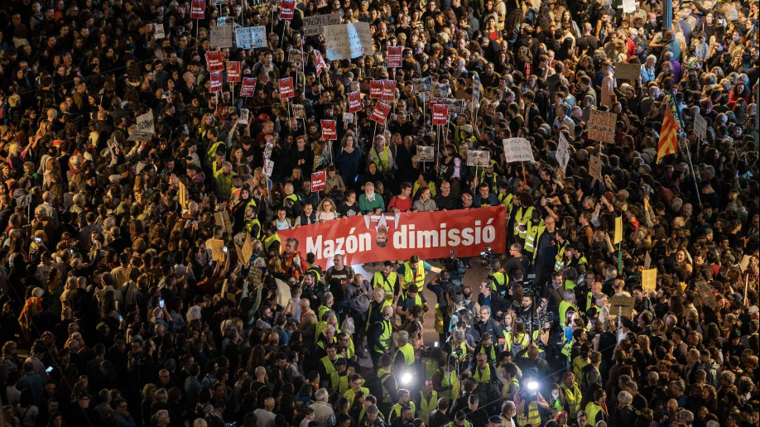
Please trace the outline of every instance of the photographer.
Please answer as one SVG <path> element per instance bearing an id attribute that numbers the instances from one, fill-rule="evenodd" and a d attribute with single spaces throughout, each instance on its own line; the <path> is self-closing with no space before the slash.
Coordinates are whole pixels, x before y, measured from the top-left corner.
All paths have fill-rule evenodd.
<path id="1" fill-rule="evenodd" d="M 371 289 L 368 281 L 364 280 L 363 274 L 356 274 L 350 284 L 346 289 L 347 293 L 350 312 L 351 317 L 354 319 L 356 331 L 355 342 L 357 344 L 356 353 L 361 358 L 364 352 L 362 347 L 366 329 L 367 313 L 369 309 Z"/>

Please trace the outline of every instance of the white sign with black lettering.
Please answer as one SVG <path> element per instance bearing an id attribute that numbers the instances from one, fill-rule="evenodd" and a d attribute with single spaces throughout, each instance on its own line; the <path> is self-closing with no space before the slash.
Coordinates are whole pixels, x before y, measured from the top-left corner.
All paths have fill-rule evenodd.
<path id="1" fill-rule="evenodd" d="M 534 157 L 530 143 L 526 138 L 510 138 L 503 140 L 503 145 L 505 156 L 505 160 L 507 163 L 516 162 L 522 162 L 527 161 L 531 163 L 535 163 Z"/>
<path id="2" fill-rule="evenodd" d="M 233 47 L 232 32 L 232 25 L 218 25 L 210 28 L 210 45 L 220 48 L 229 48 Z"/>

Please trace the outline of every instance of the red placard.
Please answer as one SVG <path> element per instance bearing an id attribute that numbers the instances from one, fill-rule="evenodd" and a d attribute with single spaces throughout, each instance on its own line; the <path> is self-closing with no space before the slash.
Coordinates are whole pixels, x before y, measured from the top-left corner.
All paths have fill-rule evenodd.
<path id="1" fill-rule="evenodd" d="M 435 104 L 432 108 L 432 125 L 443 125 L 447 123 L 448 113 L 448 105 L 444 104 Z"/>
<path id="2" fill-rule="evenodd" d="M 370 82 L 370 99 L 378 99 L 382 98 L 384 81 L 382 80 L 373 80 L 371 81 Z"/>
<path id="3" fill-rule="evenodd" d="M 336 124 L 336 120 L 321 120 L 322 137 L 327 140 L 337 140 Z"/>
<path id="4" fill-rule="evenodd" d="M 387 54 L 387 64 L 388 68 L 397 68 L 402 66 L 402 58 L 403 46 L 389 46 Z"/>
<path id="5" fill-rule="evenodd" d="M 224 65 L 221 52 L 219 51 L 210 51 L 206 52 L 205 56 L 207 63 L 207 71 L 211 72 L 224 71 Z"/>
<path id="6" fill-rule="evenodd" d="M 323 70 L 329 70 L 329 65 L 325 62 L 324 58 L 321 53 L 321 52 L 315 49 L 313 52 L 314 52 L 315 59 L 315 63 L 317 70 L 317 77 L 321 77 L 320 76 Z"/>
<path id="7" fill-rule="evenodd" d="M 294 97 L 295 92 L 294 87 L 293 79 L 290 77 L 286 78 L 279 79 L 279 83 L 280 97 L 282 99 L 286 99 Z"/>
<path id="8" fill-rule="evenodd" d="M 241 61 L 227 61 L 227 82 L 232 83 L 241 82 L 242 78 L 241 71 Z"/>
<path id="9" fill-rule="evenodd" d="M 210 72 L 210 82 L 209 91 L 212 93 L 218 92 L 222 90 L 222 74 L 221 70 L 216 72 Z"/>
<path id="10" fill-rule="evenodd" d="M 391 102 L 395 99 L 396 81 L 394 80 L 383 80 L 383 87 L 381 99 L 386 102 Z"/>
<path id="11" fill-rule="evenodd" d="M 205 19 L 206 0 L 192 0 L 191 5 L 191 15 L 190 13 L 192 19 Z"/>
<path id="12" fill-rule="evenodd" d="M 391 109 L 391 105 L 378 101 L 375 106 L 372 112 L 370 119 L 380 124 L 384 124 Z"/>
<path id="13" fill-rule="evenodd" d="M 250 77 L 246 77 L 242 79 L 242 84 L 240 92 L 240 97 L 253 97 L 255 92 L 257 79 Z"/>
<path id="14" fill-rule="evenodd" d="M 478 256 L 485 245 L 490 246 L 495 254 L 506 253 L 506 207 L 502 205 L 494 207 L 469 208 L 460 215 L 453 215 L 449 212 L 427 212 L 405 213 L 397 218 L 390 214 L 384 218 L 377 216 L 355 216 L 278 231 L 280 239 L 294 238 L 298 240 L 298 247 L 315 255 L 315 263 L 323 268 L 329 267 L 336 252 L 344 255 L 344 263 L 352 265 L 390 260 L 408 260 L 413 254 L 423 259 L 447 258 L 453 249 L 460 257 Z M 385 226 L 377 227 L 382 219 Z"/>
<path id="15" fill-rule="evenodd" d="M 352 113 L 360 111 L 362 107 L 361 102 L 361 95 L 359 91 L 355 92 L 348 93 L 349 108 L 349 112 Z"/>
<path id="16" fill-rule="evenodd" d="M 280 19 L 290 20 L 293 19 L 295 6 L 295 0 L 280 0 L 280 11 L 279 15 Z"/>
<path id="17" fill-rule="evenodd" d="M 312 173 L 311 184 L 311 192 L 326 190 L 326 171 L 320 171 Z"/>

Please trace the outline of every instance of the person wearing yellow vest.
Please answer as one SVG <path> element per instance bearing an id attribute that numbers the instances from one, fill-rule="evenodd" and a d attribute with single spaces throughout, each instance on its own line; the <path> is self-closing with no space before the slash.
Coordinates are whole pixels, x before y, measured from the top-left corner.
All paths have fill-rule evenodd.
<path id="1" fill-rule="evenodd" d="M 569 243 L 564 238 L 561 233 L 558 233 L 557 236 L 560 241 L 558 247 L 557 255 L 555 256 L 555 260 L 554 271 L 558 272 L 562 271 L 565 267 L 566 263 L 565 262 L 565 252 L 567 247 Z"/>
<path id="2" fill-rule="evenodd" d="M 562 392 L 564 396 L 565 404 L 565 409 L 568 413 L 570 419 L 577 419 L 577 414 L 581 409 L 582 396 L 581 391 L 575 382 L 575 375 L 569 371 L 563 375 L 562 382 L 560 386 Z"/>
<path id="3" fill-rule="evenodd" d="M 518 370 L 515 364 L 509 363 L 502 368 L 502 375 L 504 380 L 504 384 L 502 392 L 502 396 L 508 401 L 514 401 L 518 394 L 520 390 L 520 385 L 518 377 Z"/>
<path id="4" fill-rule="evenodd" d="M 440 370 L 433 375 L 432 381 L 435 389 L 441 398 L 448 398 L 451 403 L 458 398 L 460 394 L 460 385 L 456 370 L 456 360 L 453 358 L 447 357 Z"/>
<path id="5" fill-rule="evenodd" d="M 295 220 L 301 213 L 302 205 L 301 197 L 295 194 L 294 187 L 292 183 L 286 183 L 284 186 L 285 197 L 283 200 L 283 207 L 286 211 L 286 217 L 290 220 L 292 224 Z"/>
<path id="6" fill-rule="evenodd" d="M 400 280 L 401 291 L 406 291 L 410 284 L 416 284 L 419 289 L 423 288 L 426 272 L 431 270 L 432 266 L 425 261 L 421 261 L 417 255 L 413 255 L 408 262 L 405 262 L 402 266 L 397 269 L 398 276 Z"/>
<path id="7" fill-rule="evenodd" d="M 517 411 L 516 420 L 518 425 L 523 426 L 527 424 L 531 424 L 535 426 L 540 426 L 542 421 L 540 416 L 539 407 L 549 411 L 550 407 L 541 394 L 536 389 L 531 390 L 530 387 L 525 387 L 525 391 L 518 394 L 516 402 L 517 406 Z M 523 383 L 528 386 L 531 382 L 535 382 L 535 378 L 525 377 Z"/>
<path id="8" fill-rule="evenodd" d="M 472 372 L 473 372 L 472 379 L 478 384 L 477 393 L 483 402 L 488 402 L 495 399 L 498 392 L 496 385 L 498 384 L 498 378 L 495 371 L 488 362 L 488 359 L 484 353 L 476 354 L 476 364 Z"/>
<path id="9" fill-rule="evenodd" d="M 374 392 L 378 394 L 377 399 L 377 404 L 380 409 L 381 413 L 389 413 L 392 406 L 397 400 L 398 388 L 398 384 L 395 376 L 392 370 L 392 365 L 390 356 L 386 355 L 380 356 L 379 363 L 380 367 L 377 370 L 376 376 L 378 381 L 377 388 Z"/>
<path id="10" fill-rule="evenodd" d="M 491 262 L 490 269 L 490 273 L 487 279 L 490 281 L 493 291 L 503 296 L 506 294 L 506 287 L 509 282 L 507 275 L 500 262 L 496 260 Z"/>
<path id="11" fill-rule="evenodd" d="M 326 346 L 327 355 L 320 359 L 319 371 L 321 382 L 321 387 L 329 389 L 338 389 L 339 377 L 335 365 L 338 359 L 343 357 L 337 355 L 337 349 L 335 343 L 328 343 Z"/>
<path id="12" fill-rule="evenodd" d="M 274 254 L 280 254 L 282 250 L 281 240 L 277 233 L 276 227 L 270 223 L 265 223 L 263 228 L 266 236 L 262 242 L 265 251 L 267 255 Z"/>
<path id="13" fill-rule="evenodd" d="M 395 304 L 400 293 L 400 287 L 399 274 L 392 269 L 394 263 L 387 261 L 383 264 L 382 271 L 374 273 L 372 283 L 373 289 L 381 288 L 384 292 L 386 301 L 391 301 Z"/>
<path id="14" fill-rule="evenodd" d="M 606 406 L 606 392 L 602 389 L 596 389 L 593 393 L 593 400 L 587 403 L 585 410 L 588 417 L 589 425 L 595 425 L 600 421 L 608 422 L 609 418 L 608 412 Z"/>
<path id="15" fill-rule="evenodd" d="M 377 135 L 374 139 L 372 148 L 369 154 L 369 160 L 375 163 L 379 171 L 383 173 L 388 172 L 393 166 L 393 155 L 388 144 L 386 144 L 386 138 L 382 135 Z"/>
<path id="16" fill-rule="evenodd" d="M 533 258 L 537 243 L 540 236 L 546 229 L 545 223 L 539 211 L 533 210 L 531 220 L 525 223 L 526 230 L 524 244 L 524 248 L 529 258 Z"/>
<path id="17" fill-rule="evenodd" d="M 362 386 L 363 382 L 362 376 L 358 374 L 353 374 L 349 379 L 349 383 L 350 387 L 343 395 L 343 397 L 347 398 L 349 402 L 349 406 L 353 405 L 356 394 L 360 391 L 364 392 L 364 396 L 368 396 L 370 393 L 368 389 Z"/>
<path id="18" fill-rule="evenodd" d="M 411 408 L 411 416 L 415 418 L 416 412 L 416 405 L 411 400 L 411 396 L 408 390 L 404 389 L 399 389 L 397 394 L 398 398 L 398 402 L 391 407 L 388 418 L 388 422 L 392 424 L 394 420 L 402 415 L 402 408 L 407 407 Z"/>
<path id="19" fill-rule="evenodd" d="M 419 393 L 418 412 L 417 416 L 424 421 L 425 425 L 428 425 L 430 421 L 430 414 L 437 408 L 438 402 L 438 393 L 433 389 L 432 382 L 428 380 L 426 381 L 422 389 Z"/>
<path id="20" fill-rule="evenodd" d="M 405 369 L 408 370 L 412 369 L 415 363 L 415 351 L 413 346 L 409 342 L 409 335 L 407 331 L 399 331 L 397 336 L 396 343 L 397 350 L 394 359 L 394 365 L 396 372 L 401 372 Z"/>
<path id="21" fill-rule="evenodd" d="M 372 348 L 371 355 L 373 366 L 377 368 L 379 358 L 388 352 L 390 348 L 393 328 L 390 319 L 392 316 L 394 311 L 392 307 L 387 306 L 383 308 L 383 314 L 382 319 L 377 325 L 373 326 L 374 331 L 372 337 Z"/>
<path id="22" fill-rule="evenodd" d="M 244 218 L 245 222 L 244 229 L 252 238 L 258 240 L 261 236 L 261 224 L 257 217 L 256 206 L 255 200 L 252 200 L 247 203 L 244 213 Z M 244 260 L 242 261 L 246 262 L 249 260 Z"/>
<path id="23" fill-rule="evenodd" d="M 449 427 L 473 427 L 473 424 L 467 420 L 467 415 L 462 409 L 456 412 L 453 422 L 452 421 L 445 426 Z"/>
<path id="24" fill-rule="evenodd" d="M 532 218 L 534 209 L 531 205 L 531 196 L 526 193 L 519 193 L 517 197 L 513 198 L 512 210 L 510 213 L 510 218 L 513 223 L 512 234 L 512 242 L 524 242 L 527 235 L 527 224 Z"/>
<path id="25" fill-rule="evenodd" d="M 383 309 L 391 306 L 391 302 L 385 299 L 385 294 L 382 288 L 374 288 L 372 295 L 372 300 L 368 309 L 367 318 L 365 329 L 367 332 L 367 336 L 371 336 L 374 331 L 374 327 L 381 320 Z"/>
<path id="26" fill-rule="evenodd" d="M 411 284 L 398 300 L 396 308 L 396 313 L 403 318 L 405 318 L 410 309 L 415 306 L 420 306 L 426 313 L 428 310 L 426 300 L 419 291 L 421 288 L 414 284 Z"/>
<path id="27" fill-rule="evenodd" d="M 332 307 L 334 303 L 334 295 L 330 292 L 325 292 L 320 298 L 322 303 L 320 307 L 318 308 L 317 313 L 318 321 L 324 321 L 325 319 L 324 317 L 326 313 L 332 311 Z"/>
<path id="28" fill-rule="evenodd" d="M 559 304 L 559 317 L 560 323 L 563 328 L 567 327 L 566 314 L 569 309 L 574 309 L 577 313 L 578 309 L 576 305 L 575 292 L 570 289 L 566 289 L 563 293 L 563 300 Z"/>
<path id="29" fill-rule="evenodd" d="M 512 207 L 514 195 L 513 193 L 509 192 L 509 185 L 506 181 L 499 182 L 498 189 L 497 200 L 506 207 L 508 212 L 511 211 Z"/>
<path id="30" fill-rule="evenodd" d="M 490 333 L 486 332 L 481 337 L 481 342 L 475 349 L 474 355 L 477 357 L 480 353 L 486 355 L 487 361 L 491 366 L 495 366 L 497 361 L 497 357 L 499 352 L 494 344 Z"/>

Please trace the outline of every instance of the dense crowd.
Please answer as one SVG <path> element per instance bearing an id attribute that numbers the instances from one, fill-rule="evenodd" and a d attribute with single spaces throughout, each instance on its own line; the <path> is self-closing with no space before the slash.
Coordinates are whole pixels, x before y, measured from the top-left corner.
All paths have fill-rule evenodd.
<path id="1" fill-rule="evenodd" d="M 758 305 L 760 230 L 758 146 L 758 1 L 676 1 L 670 17 L 661 2 L 562 0 L 296 1 L 292 20 L 279 17 L 288 3 L 227 1 L 15 0 L 0 3 L 0 305 L 2 427 L 421 427 L 607 427 L 750 427 L 760 423 Z M 466 216 L 469 209 L 505 205 L 508 254 L 484 252 L 483 259 L 394 259 L 358 269 L 337 253 L 324 270 L 299 242 L 277 235 L 285 230 L 366 214 L 444 211 Z M 207 69 L 212 27 L 223 23 L 237 27 L 266 26 L 266 49 L 220 48 L 223 62 L 240 61 L 242 77 L 256 77 L 254 96 L 244 97 L 225 71 L 218 93 Z M 304 18 L 338 12 L 344 23 L 370 23 L 373 49 L 353 60 L 329 61 L 323 35 L 304 36 Z M 386 123 L 370 119 L 377 100 L 369 95 L 372 80 L 396 81 Z M 617 113 L 612 144 L 589 139 L 589 121 L 595 110 Z M 536 162 L 507 162 L 501 141 L 514 136 L 529 139 Z M 429 99 L 451 99 L 447 125 L 432 125 Z M 643 64 L 638 79 L 617 79 L 621 64 Z M 487 167 L 468 167 L 468 150 L 488 151 Z M 280 99 L 280 78 L 293 77 L 294 98 Z M 335 120 L 337 140 L 325 140 L 321 120 Z M 402 46 L 401 67 L 389 68 L 387 51 Z M 349 115 L 348 93 L 361 91 L 361 110 Z M 312 191 L 312 172 L 326 171 L 324 190 Z M 153 115 L 153 133 L 135 125 L 149 110 Z M 434 162 L 418 158 L 419 147 L 434 147 Z M 699 117 L 708 123 L 705 135 L 694 128 Z M 484 267 L 489 273 L 484 281 L 471 279 Z M 569 162 L 557 155 L 566 140 Z M 591 172 L 595 159 L 602 160 L 601 173 Z M 622 242 L 615 237 L 622 218 Z"/>

